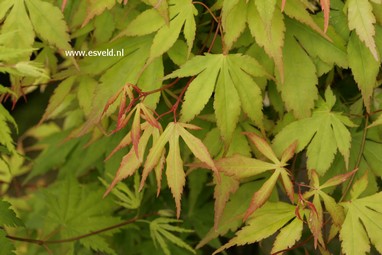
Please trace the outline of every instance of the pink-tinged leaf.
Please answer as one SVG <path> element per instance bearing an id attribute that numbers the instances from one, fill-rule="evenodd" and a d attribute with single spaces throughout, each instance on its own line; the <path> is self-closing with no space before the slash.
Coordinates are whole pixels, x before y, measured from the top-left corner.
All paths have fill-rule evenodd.
<path id="1" fill-rule="evenodd" d="M 215 184 L 214 197 L 215 201 L 214 216 L 214 228 L 217 229 L 219 223 L 225 207 L 227 202 L 228 202 L 230 195 L 234 193 L 238 189 L 239 185 L 239 181 L 232 177 L 224 174 L 221 174 L 221 180 L 218 182 L 215 181 L 216 185 Z"/>
<path id="2" fill-rule="evenodd" d="M 290 159 L 292 159 L 295 153 L 298 143 L 297 139 L 296 141 L 291 144 L 291 145 L 286 148 L 281 157 L 281 162 L 282 164 L 286 164 Z"/>
<path id="3" fill-rule="evenodd" d="M 147 107 L 143 104 L 141 104 L 141 109 L 143 113 L 143 115 L 146 121 L 151 125 L 159 129 L 161 128 L 159 123 Z"/>
<path id="4" fill-rule="evenodd" d="M 108 100 L 105 106 L 104 107 L 103 111 L 101 116 L 103 116 L 108 110 L 111 105 L 113 105 L 118 98 L 121 94 L 123 90 L 123 88 L 121 88 L 115 95 L 108 99 Z M 122 96 L 124 96 L 123 94 Z"/>
<path id="5" fill-rule="evenodd" d="M 282 0 L 281 9 L 282 13 L 283 12 L 285 8 L 286 0 Z"/>
<path id="6" fill-rule="evenodd" d="M 273 190 L 278 178 L 280 174 L 280 170 L 276 170 L 272 175 L 263 185 L 258 191 L 254 194 L 249 207 L 246 212 L 243 220 L 246 221 L 250 215 L 263 205 L 264 205 L 267 200 L 270 196 Z"/>
<path id="7" fill-rule="evenodd" d="M 294 202 L 294 186 L 291 180 L 290 180 L 288 172 L 284 169 L 281 170 L 281 175 L 284 188 L 289 198 L 292 203 Z"/>
<path id="8" fill-rule="evenodd" d="M 187 131 L 183 126 L 185 124 L 176 124 L 176 130 L 182 138 L 188 147 L 195 156 L 197 158 L 201 161 L 207 164 L 208 167 L 211 168 L 218 176 L 218 171 L 215 165 L 207 148 L 200 139 L 197 138 Z"/>
<path id="9" fill-rule="evenodd" d="M 320 187 L 321 189 L 329 187 L 336 186 L 344 182 L 355 173 L 358 169 L 358 168 L 350 172 L 344 174 L 338 175 L 328 180 L 323 184 Z"/>
<path id="10" fill-rule="evenodd" d="M 131 145 L 132 139 L 131 141 L 131 136 L 130 131 L 121 141 L 114 149 L 106 158 L 105 161 L 109 160 L 116 152 L 125 147 L 129 145 L 130 143 Z"/>
<path id="11" fill-rule="evenodd" d="M 325 246 L 322 235 L 323 219 L 323 212 L 321 204 L 321 202 L 318 195 L 315 195 L 313 201 L 314 206 L 316 211 L 310 210 L 309 214 L 308 225 L 313 235 L 314 239 L 314 247 L 317 248 L 318 242 L 324 247 L 326 247 Z"/>
<path id="12" fill-rule="evenodd" d="M 266 171 L 276 169 L 274 164 L 251 158 L 243 156 L 237 154 L 227 158 L 222 158 L 215 161 L 215 164 L 219 171 L 229 176 L 233 176 L 239 180 L 248 178 L 262 173 Z"/>
<path id="13" fill-rule="evenodd" d="M 155 141 L 153 141 L 153 145 L 146 159 L 144 167 L 142 174 L 142 177 L 140 186 L 140 190 L 142 189 L 146 179 L 151 171 L 156 167 L 160 159 L 165 148 L 166 143 L 169 141 L 170 137 L 174 135 L 175 129 L 175 124 L 172 122 L 168 124 L 168 125 L 164 131 L 159 138 Z"/>
<path id="14" fill-rule="evenodd" d="M 178 124 L 185 128 L 193 130 L 201 130 L 201 128 L 195 125 L 186 123 L 180 123 Z"/>
<path id="15" fill-rule="evenodd" d="M 159 195 L 161 190 L 161 186 L 162 174 L 164 166 L 165 160 L 165 151 L 163 151 L 159 161 L 157 165 L 154 170 L 155 172 L 156 179 L 157 185 L 157 198 Z"/>
<path id="16" fill-rule="evenodd" d="M 131 130 L 131 138 L 135 152 L 138 158 L 138 146 L 141 135 L 140 115 L 140 107 L 138 104 L 136 110 L 134 117 Z"/>
<path id="17" fill-rule="evenodd" d="M 141 163 L 136 156 L 134 152 L 134 150 L 130 150 L 129 153 L 124 156 L 120 164 L 120 166 L 112 182 L 106 191 L 103 197 L 106 197 L 114 187 L 114 186 L 122 180 L 130 176 L 132 176 L 141 165 Z"/>
<path id="18" fill-rule="evenodd" d="M 321 7 L 324 13 L 324 32 L 326 33 L 327 30 L 329 25 L 330 11 L 330 0 L 320 0 Z"/>
<path id="19" fill-rule="evenodd" d="M 65 9 L 67 2 L 67 0 L 63 0 L 61 7 L 61 8 L 62 13 Z"/>
<path id="20" fill-rule="evenodd" d="M 245 134 L 246 134 L 251 141 L 252 142 L 254 143 L 256 147 L 260 152 L 274 163 L 276 164 L 280 163 L 280 162 L 275 154 L 272 149 L 268 142 L 264 139 L 253 133 L 246 132 Z"/>
<path id="21" fill-rule="evenodd" d="M 110 192 L 117 183 L 126 178 L 133 175 L 141 165 L 142 163 L 142 159 L 147 146 L 149 140 L 151 136 L 154 131 L 154 128 L 150 127 L 148 127 L 143 134 L 140 140 L 138 150 L 138 154 L 137 156 L 133 149 L 130 150 L 129 153 L 124 156 L 120 164 L 120 166 L 112 182 L 108 188 L 104 195 L 104 198 Z"/>
<path id="22" fill-rule="evenodd" d="M 183 192 L 183 188 L 185 184 L 186 177 L 183 168 L 183 162 L 181 158 L 179 144 L 179 134 L 174 130 L 176 132 L 172 132 L 171 136 L 169 139 L 169 151 L 166 160 L 166 173 L 168 185 L 174 197 L 177 210 L 176 214 L 178 219 L 180 217 L 181 207 L 181 196 Z"/>

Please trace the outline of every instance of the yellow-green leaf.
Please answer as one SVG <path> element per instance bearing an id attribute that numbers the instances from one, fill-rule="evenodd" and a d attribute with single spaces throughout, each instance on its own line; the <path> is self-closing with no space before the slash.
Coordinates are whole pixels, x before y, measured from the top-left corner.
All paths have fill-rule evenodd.
<path id="1" fill-rule="evenodd" d="M 72 48 L 69 43 L 70 40 L 68 32 L 68 28 L 63 15 L 59 8 L 47 2 L 39 0 L 30 0 L 26 2 L 30 16 L 31 21 L 36 32 L 42 39 L 47 41 L 48 43 L 52 44 L 60 49 L 68 50 Z"/>

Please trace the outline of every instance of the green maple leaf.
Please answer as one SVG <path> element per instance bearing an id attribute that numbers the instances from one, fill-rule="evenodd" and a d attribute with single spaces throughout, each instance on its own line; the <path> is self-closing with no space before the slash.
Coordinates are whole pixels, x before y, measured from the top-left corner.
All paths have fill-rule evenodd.
<path id="1" fill-rule="evenodd" d="M 13 243 L 7 238 L 6 237 L 6 233 L 2 230 L 0 230 L 0 244 L 1 242 L 0 249 L 0 254 L 5 255 L 14 255 L 15 253 L 14 254 L 15 247 Z"/>
<path id="2" fill-rule="evenodd" d="M 347 167 L 349 158 L 350 150 L 351 136 L 349 131 L 346 127 L 354 127 L 355 125 L 351 122 L 349 118 L 338 112 L 332 112 L 331 110 L 334 105 L 336 99 L 330 89 L 327 89 L 325 95 L 326 101 L 320 100 L 317 109 L 313 112 L 312 117 L 299 120 L 293 122 L 280 131 L 276 136 L 273 142 L 273 147 L 277 153 L 281 153 L 291 142 L 297 140 L 298 142 L 297 152 L 302 151 L 307 145 L 307 155 L 308 159 L 307 163 L 308 169 L 314 169 L 321 175 L 325 173 L 329 168 L 334 158 L 337 149 L 343 156 Z"/>
<path id="3" fill-rule="evenodd" d="M 370 112 L 370 101 L 375 87 L 377 83 L 377 77 L 380 67 L 380 61 L 375 60 L 375 58 L 366 46 L 366 45 L 362 43 L 358 37 L 353 33 L 350 37 L 347 50 L 348 52 L 349 65 L 352 71 L 354 78 L 357 83 L 362 95 L 367 111 Z"/>
<path id="4" fill-rule="evenodd" d="M 73 178 L 68 178 L 58 183 L 57 186 L 51 188 L 46 191 L 47 209 L 46 223 L 49 230 L 58 229 L 59 238 L 63 239 L 91 233 L 93 231 L 105 228 L 120 222 L 118 218 L 110 216 L 115 208 L 115 204 L 110 200 L 102 199 L 102 190 L 97 187 L 82 186 Z M 109 231 L 99 235 L 95 235 L 78 240 L 81 244 L 92 249 L 108 253 L 109 254 L 115 254 L 106 241 L 105 236 L 109 236 L 117 230 Z"/>
<path id="5" fill-rule="evenodd" d="M 366 197 L 358 199 L 354 198 L 350 201 L 342 203 L 346 210 L 346 217 L 340 231 L 340 238 L 342 241 L 342 250 L 347 255 L 362 255 L 370 252 L 370 241 L 374 245 L 378 252 L 382 253 L 382 242 L 381 238 L 382 232 L 382 207 L 380 201 L 382 201 L 382 192 Z M 356 192 L 359 194 L 362 192 Z"/>
<path id="6" fill-rule="evenodd" d="M 68 32 L 68 28 L 66 23 L 64 20 L 64 16 L 60 9 L 50 3 L 40 0 L 30 0 L 25 2 L 29 12 L 30 20 L 36 33 L 44 40 L 60 49 L 68 50 L 72 49 L 69 43 L 70 39 Z M 49 13 L 49 15 L 45 14 Z"/>
<path id="7" fill-rule="evenodd" d="M 243 228 L 236 232 L 236 236 L 227 243 L 214 252 L 213 254 L 219 253 L 226 249 L 235 245 L 244 245 L 261 241 L 275 233 L 280 229 L 282 230 L 277 237 L 272 251 L 278 251 L 291 246 L 301 238 L 303 225 L 303 221 L 297 218 L 295 214 L 295 206 L 281 202 L 274 203 L 268 202 L 261 208 L 254 213 L 248 220 Z"/>
<path id="8" fill-rule="evenodd" d="M 195 254 L 194 249 L 177 236 L 172 233 L 190 233 L 194 231 L 171 225 L 171 224 L 176 223 L 183 222 L 175 219 L 165 218 L 158 218 L 150 222 L 150 233 L 155 245 L 159 244 L 163 252 L 167 255 L 171 254 L 167 244 L 166 245 L 166 240 Z"/>
<path id="9" fill-rule="evenodd" d="M 4 107 L 3 105 L 0 105 L 0 144 L 4 145 L 9 152 L 14 152 L 15 148 L 11 134 L 11 130 L 8 124 L 9 123 L 11 123 L 16 129 L 17 131 L 17 125 L 14 119 L 10 114 Z"/>
<path id="10" fill-rule="evenodd" d="M 1 200 L 0 201 L 0 226 L 8 226 L 12 227 L 19 226 L 23 226 L 23 222 L 16 216 L 15 212 L 11 209 L 10 208 L 11 204 L 8 202 Z"/>
<path id="11" fill-rule="evenodd" d="M 6 236 L 6 232 L 1 228 L 4 226 L 14 227 L 18 226 L 22 226 L 24 225 L 22 221 L 17 217 L 14 211 L 10 208 L 11 204 L 6 201 L 4 201 L 0 199 L 0 227 L 1 225 L 0 232 L 0 254 L 9 255 L 13 255 L 14 253 L 15 248 L 12 242 Z"/>
<path id="12" fill-rule="evenodd" d="M 183 33 L 187 43 L 188 49 L 188 54 L 190 54 L 193 44 L 195 37 L 196 29 L 196 25 L 194 17 L 197 13 L 197 10 L 194 6 L 191 0 L 173 0 L 169 2 L 169 12 L 170 20 L 167 25 L 165 23 L 160 27 L 155 36 L 150 51 L 150 61 L 159 56 L 160 56 L 173 46 L 178 38 L 183 26 Z M 153 24 L 152 21 L 149 23 Z"/>
<path id="13" fill-rule="evenodd" d="M 230 142 L 238 121 L 242 109 L 259 127 L 263 127 L 262 98 L 260 89 L 252 77 L 267 76 L 267 74 L 262 66 L 254 59 L 248 56 L 237 54 L 231 54 L 227 55 L 219 54 L 207 54 L 204 56 L 197 56 L 188 61 L 179 69 L 170 74 L 165 78 L 184 77 L 196 75 L 196 77 L 190 84 L 185 94 L 185 100 L 182 106 L 181 115 L 181 121 L 186 122 L 190 121 L 201 112 L 211 97 L 215 90 L 214 105 L 217 124 L 226 143 Z"/>
<path id="14" fill-rule="evenodd" d="M 22 49 L 31 48 L 34 41 L 35 35 L 31 22 L 29 18 L 25 7 L 24 0 L 13 0 L 11 1 L 1 1 L 4 2 L 11 2 L 13 5 L 1 29 L 2 33 L 11 33 L 11 35 L 4 41 L 4 45 Z M 7 7 L 10 8 L 9 4 Z"/>

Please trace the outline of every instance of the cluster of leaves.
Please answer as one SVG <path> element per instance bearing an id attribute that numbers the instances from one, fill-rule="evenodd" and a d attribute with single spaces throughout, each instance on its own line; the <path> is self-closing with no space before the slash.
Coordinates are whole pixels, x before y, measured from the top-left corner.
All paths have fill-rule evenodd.
<path id="1" fill-rule="evenodd" d="M 206 254 L 224 252 L 238 254 L 240 249 L 234 246 L 247 245 L 247 250 L 261 254 L 309 253 L 358 255 L 382 251 L 382 194 L 381 190 L 382 160 L 378 155 L 382 150 L 381 110 L 382 4 L 381 0 L 320 0 L 212 0 L 204 1 L 178 0 L 77 0 L 0 0 L 0 71 L 5 78 L 0 81 L 0 137 L 0 254 L 92 254 L 99 252 L 106 254 L 153 254 Z M 47 96 L 49 104 L 36 106 L 44 111 L 32 125 L 24 124 L 30 110 L 17 102 L 37 95 Z M 90 51 L 123 51 L 123 56 L 71 54 Z"/>

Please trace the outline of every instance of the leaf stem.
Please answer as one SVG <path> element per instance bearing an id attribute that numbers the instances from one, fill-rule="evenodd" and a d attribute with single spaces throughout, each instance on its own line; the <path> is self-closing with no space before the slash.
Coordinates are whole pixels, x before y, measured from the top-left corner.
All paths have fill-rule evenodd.
<path id="1" fill-rule="evenodd" d="M 369 114 L 367 113 L 365 113 L 365 122 L 363 132 L 360 149 L 356 163 L 355 167 L 354 165 L 354 169 L 358 169 L 361 162 L 365 146 L 368 127 L 369 119 Z M 353 174 L 343 193 L 339 201 L 341 203 L 349 191 L 351 187 L 355 177 L 355 174 Z"/>
<path id="2" fill-rule="evenodd" d="M 213 13 L 209 7 L 204 3 L 199 1 L 195 1 L 191 2 L 195 5 L 196 4 L 198 4 L 202 6 L 208 11 L 215 21 L 215 22 L 219 23 L 218 19 Z"/>

